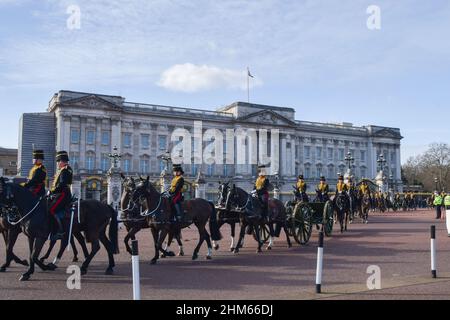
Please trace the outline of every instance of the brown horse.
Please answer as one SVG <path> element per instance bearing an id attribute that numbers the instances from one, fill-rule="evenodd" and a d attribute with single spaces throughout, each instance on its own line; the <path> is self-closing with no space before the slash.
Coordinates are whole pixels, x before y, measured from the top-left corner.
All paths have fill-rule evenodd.
<path id="1" fill-rule="evenodd" d="M 24 266 L 28 266 L 27 260 L 23 260 L 19 258 L 14 254 L 13 249 L 19 234 L 22 232 L 19 226 L 12 226 L 8 221 L 8 211 L 13 210 L 13 211 L 16 209 L 2 206 L 0 209 L 0 232 L 4 238 L 6 249 L 6 261 L 0 268 L 0 272 L 5 272 L 10 265 L 13 260 L 16 263 Z"/>
<path id="2" fill-rule="evenodd" d="M 47 211 L 47 203 L 42 199 L 38 199 L 27 189 L 17 184 L 9 183 L 4 178 L 0 178 L 0 204 L 8 206 L 17 206 L 20 219 L 16 222 L 28 238 L 30 257 L 28 271 L 22 275 L 21 281 L 28 281 L 35 270 L 35 264 L 39 266 L 43 271 L 51 271 L 56 269 L 56 265 L 52 264 L 47 265 L 39 260 L 40 253 L 51 232 L 50 223 L 51 219 Z M 98 201 L 90 200 L 85 201 L 81 201 L 80 213 L 80 222 L 76 221 L 73 226 L 74 233 L 82 231 L 85 233 L 87 241 L 91 243 L 92 247 L 91 253 L 83 263 L 81 267 L 81 273 L 86 275 L 89 264 L 100 248 L 100 242 L 104 245 L 108 253 L 109 264 L 105 274 L 110 274 L 113 272 L 114 262 L 113 254 L 117 251 L 117 215 L 113 208 Z M 60 253 L 64 251 L 69 241 L 68 228 L 70 221 L 70 216 L 69 219 L 64 219 L 64 226 L 65 236 L 62 242 Z M 111 241 L 106 237 L 106 228 L 110 224 L 109 233 Z"/>
<path id="3" fill-rule="evenodd" d="M 145 203 L 141 206 L 130 200 L 136 188 L 136 181 L 131 177 L 126 177 L 122 174 L 122 185 L 121 208 L 123 215 L 121 221 L 124 225 L 127 231 L 127 235 L 125 236 L 124 241 L 127 251 L 132 254 L 130 243 L 130 240 L 135 240 L 135 235 L 141 230 L 151 228 L 152 234 L 157 231 L 147 223 L 149 221 L 144 217 L 139 214 L 147 208 Z M 175 236 L 179 246 L 179 256 L 183 256 L 184 254 L 183 246 L 181 240 L 181 234 L 179 228 L 176 230 L 171 230 L 169 233 L 169 237 L 167 245 L 164 249 L 168 254 L 162 253 L 160 258 L 164 258 L 167 256 L 174 256 L 175 254 L 168 250 L 172 241 L 174 236 Z"/>
<path id="4" fill-rule="evenodd" d="M 140 202 L 146 204 L 147 210 L 143 215 L 147 217 L 147 223 L 156 231 L 153 233 L 155 248 L 155 256 L 150 263 L 154 264 L 157 262 L 160 251 L 167 256 L 167 251 L 161 247 L 167 235 L 173 229 L 174 225 L 181 229 L 188 227 L 194 223 L 199 231 L 199 241 L 194 251 L 192 258 L 195 261 L 198 257 L 198 253 L 203 242 L 207 241 L 208 250 L 207 259 L 211 259 L 212 251 L 211 238 L 216 241 L 221 239 L 221 235 L 218 226 L 216 218 L 216 212 L 214 204 L 202 199 L 195 199 L 182 202 L 182 209 L 185 214 L 181 223 L 174 222 L 171 199 L 165 195 L 160 194 L 149 181 L 149 177 L 138 184 L 132 198 L 132 202 L 136 203 Z M 211 237 L 206 229 L 206 224 L 209 222 Z"/>
<path id="5" fill-rule="evenodd" d="M 360 196 L 360 202 L 359 211 L 360 217 L 363 219 L 363 223 L 367 224 L 368 222 L 368 217 L 371 205 L 371 203 L 370 198 L 368 194 L 363 194 L 365 195 Z"/>

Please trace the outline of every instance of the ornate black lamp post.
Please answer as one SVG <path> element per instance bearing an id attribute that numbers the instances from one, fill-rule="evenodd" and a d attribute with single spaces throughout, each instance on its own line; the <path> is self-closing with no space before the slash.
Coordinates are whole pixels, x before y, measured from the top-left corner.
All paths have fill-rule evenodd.
<path id="1" fill-rule="evenodd" d="M 435 182 L 435 191 L 438 192 L 438 183 L 439 181 L 437 177 L 436 176 L 434 180 Z"/>
<path id="2" fill-rule="evenodd" d="M 169 168 L 169 165 L 172 161 L 171 155 L 169 151 L 167 149 L 167 151 L 159 156 L 157 157 L 160 159 L 165 163 L 165 166 L 164 171 L 166 171 L 167 172 Z"/>
<path id="3" fill-rule="evenodd" d="M 351 152 L 348 152 L 347 155 L 344 160 L 346 161 L 349 172 L 350 173 L 351 173 L 351 169 L 353 164 L 355 160 L 354 157 L 353 157 Z"/>
<path id="4" fill-rule="evenodd" d="M 109 153 L 108 158 L 109 158 L 111 162 L 112 168 L 118 168 L 118 164 L 120 160 L 122 157 L 122 155 L 118 153 L 118 149 L 117 146 L 114 146 L 113 151 L 112 153 Z"/>

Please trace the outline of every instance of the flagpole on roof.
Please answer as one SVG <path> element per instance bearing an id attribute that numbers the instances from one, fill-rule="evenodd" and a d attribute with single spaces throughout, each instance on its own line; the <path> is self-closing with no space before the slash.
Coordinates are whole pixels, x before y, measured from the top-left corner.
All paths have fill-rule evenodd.
<path id="1" fill-rule="evenodd" d="M 250 74 L 249 67 L 247 67 L 247 91 L 248 99 L 248 103 L 250 103 L 250 95 L 249 88 Z"/>

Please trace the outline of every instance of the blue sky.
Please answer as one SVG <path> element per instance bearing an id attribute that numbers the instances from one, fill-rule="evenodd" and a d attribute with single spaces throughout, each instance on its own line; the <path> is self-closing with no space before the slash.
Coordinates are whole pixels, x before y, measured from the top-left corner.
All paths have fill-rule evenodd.
<path id="1" fill-rule="evenodd" d="M 211 109 L 247 99 L 245 70 L 248 65 L 256 78 L 252 81 L 251 102 L 291 107 L 297 110 L 297 119 L 324 122 L 351 122 L 357 125 L 375 124 L 401 128 L 403 135 L 403 160 L 426 149 L 428 144 L 435 141 L 448 142 L 449 132 L 445 120 L 450 118 L 448 103 L 450 99 L 450 2 L 446 0 L 423 1 L 407 0 L 398 1 L 362 0 L 325 1 L 317 0 L 278 1 L 270 0 L 177 1 L 173 0 L 96 1 L 78 0 L 0 0 L 0 101 L 2 113 L 0 131 L 0 147 L 17 147 L 19 117 L 22 112 L 43 112 L 53 94 L 61 89 L 85 91 L 124 96 L 128 101 Z M 366 23 L 369 16 L 366 11 L 371 4 L 381 8 L 381 30 L 368 30 Z M 81 11 L 81 29 L 67 29 L 67 7 L 77 5 Z"/>

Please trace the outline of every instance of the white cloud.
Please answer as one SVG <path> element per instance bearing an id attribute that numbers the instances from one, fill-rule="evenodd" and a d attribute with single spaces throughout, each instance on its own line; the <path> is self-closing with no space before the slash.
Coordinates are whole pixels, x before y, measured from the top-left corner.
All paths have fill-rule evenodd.
<path id="1" fill-rule="evenodd" d="M 158 85 L 164 88 L 174 91 L 189 92 L 187 93 L 216 89 L 238 89 L 245 90 L 247 87 L 247 71 L 225 69 L 214 66 L 202 65 L 196 65 L 189 63 L 173 65 L 162 73 Z M 262 85 L 262 80 L 256 77 L 250 80 L 250 87 Z"/>

